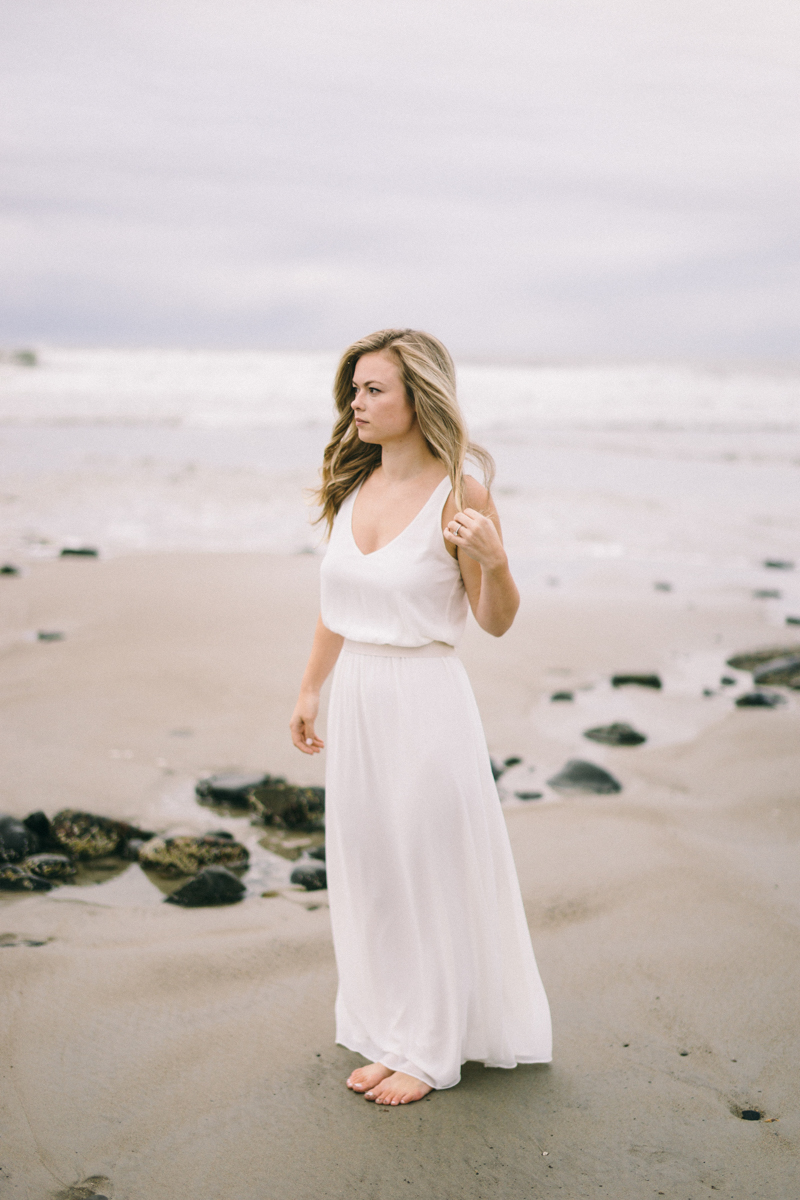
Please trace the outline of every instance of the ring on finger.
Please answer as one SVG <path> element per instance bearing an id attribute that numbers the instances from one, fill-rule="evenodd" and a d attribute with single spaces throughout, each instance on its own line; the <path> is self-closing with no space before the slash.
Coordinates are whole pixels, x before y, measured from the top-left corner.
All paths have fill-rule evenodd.
<path id="1" fill-rule="evenodd" d="M 454 531 L 452 535 L 456 537 L 460 536 L 462 526 L 456 522 Z"/>

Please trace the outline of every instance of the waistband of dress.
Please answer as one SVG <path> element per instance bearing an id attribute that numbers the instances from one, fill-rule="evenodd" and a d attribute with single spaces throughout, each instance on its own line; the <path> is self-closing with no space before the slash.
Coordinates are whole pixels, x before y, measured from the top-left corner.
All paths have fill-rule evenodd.
<path id="1" fill-rule="evenodd" d="M 385 644 L 375 644 L 344 639 L 342 651 L 360 655 L 371 656 L 406 658 L 432 658 L 449 657 L 455 655 L 455 648 L 451 645 L 438 641 L 419 646 L 410 647 Z"/>

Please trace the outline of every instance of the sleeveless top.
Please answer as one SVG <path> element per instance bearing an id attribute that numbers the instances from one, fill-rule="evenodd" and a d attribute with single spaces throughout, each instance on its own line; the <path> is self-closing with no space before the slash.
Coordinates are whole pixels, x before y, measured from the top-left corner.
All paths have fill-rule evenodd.
<path id="1" fill-rule="evenodd" d="M 352 641 L 414 648 L 439 641 L 454 647 L 463 633 L 467 617 L 468 603 L 457 560 L 445 548 L 440 517 L 451 488 L 450 479 L 445 477 L 410 524 L 388 544 L 367 555 L 359 550 L 352 533 L 352 510 L 361 485 L 346 497 L 335 518 L 329 545 L 321 567 L 321 615 L 324 626 Z"/>

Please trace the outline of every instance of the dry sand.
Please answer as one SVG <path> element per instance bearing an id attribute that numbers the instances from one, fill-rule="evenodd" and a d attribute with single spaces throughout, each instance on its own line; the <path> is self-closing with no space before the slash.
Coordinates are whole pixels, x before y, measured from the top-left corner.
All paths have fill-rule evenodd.
<path id="1" fill-rule="evenodd" d="M 255 898 L 225 909 L 184 910 L 160 903 L 118 908 L 45 896 L 1 899 L 1 931 L 20 943 L 2 948 L 2 1196 L 14 1200 L 77 1199 L 93 1192 L 118 1200 L 384 1200 L 421 1195 L 457 1200 L 499 1196 L 781 1200 L 797 1197 L 800 874 L 797 870 L 800 709 L 796 701 L 777 711 L 739 710 L 717 696 L 694 737 L 608 751 L 584 741 L 585 757 L 606 764 L 625 785 L 621 794 L 519 804 L 505 809 L 532 934 L 554 1015 L 555 1062 L 508 1072 L 467 1064 L 461 1086 L 404 1109 L 379 1110 L 343 1087 L 357 1056 L 333 1044 L 334 965 L 324 893 Z M 251 555 L 143 555 L 113 560 L 34 562 L 21 579 L 2 579 L 2 811 L 20 814 L 71 806 L 162 825 L 188 820 L 192 784 L 201 773 L 231 767 L 285 773 L 297 781 L 320 782 L 324 764 L 299 757 L 285 733 L 315 614 L 318 558 Z M 554 687 L 602 679 L 618 669 L 667 670 L 676 655 L 695 655 L 719 672 L 726 651 L 777 641 L 756 605 L 695 606 L 634 588 L 625 600 L 539 594 L 528 599 L 511 634 L 498 643 L 470 628 L 463 650 L 494 751 L 548 767 L 568 758 L 545 700 Z M 40 644 L 30 635 L 38 629 L 62 630 L 65 641 Z M 769 1121 L 743 1122 L 739 1108 L 758 1108 Z"/>

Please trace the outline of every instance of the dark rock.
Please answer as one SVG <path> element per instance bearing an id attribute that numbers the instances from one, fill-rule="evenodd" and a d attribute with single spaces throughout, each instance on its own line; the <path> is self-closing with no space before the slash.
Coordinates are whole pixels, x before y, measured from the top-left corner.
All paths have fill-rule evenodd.
<path id="1" fill-rule="evenodd" d="M 659 675 L 653 674 L 617 674 L 612 677 L 611 684 L 615 688 L 632 685 L 657 689 L 661 689 L 662 685 Z"/>
<path id="2" fill-rule="evenodd" d="M 729 676 L 722 676 L 720 679 L 720 685 L 726 687 L 735 685 L 737 681 L 733 678 Z"/>
<path id="3" fill-rule="evenodd" d="M 234 903 L 242 899 L 246 890 L 245 886 L 226 866 L 212 865 L 204 868 L 193 878 L 167 897 L 167 902 L 188 907 L 210 906 Z"/>
<path id="4" fill-rule="evenodd" d="M 507 769 L 520 764 L 524 760 L 519 756 L 510 756 L 505 759 L 503 764 L 505 769 Z"/>
<path id="5" fill-rule="evenodd" d="M 31 830 L 19 819 L 9 816 L 0 816 L 0 849 L 3 859 L 12 862 L 19 862 L 31 854 L 37 853 L 41 848 L 39 839 L 35 833 Z"/>
<path id="6" fill-rule="evenodd" d="M 209 831 L 209 836 L 226 839 L 229 840 L 233 840 L 233 835 L 229 832 L 225 830 L 216 830 L 214 831 Z"/>
<path id="7" fill-rule="evenodd" d="M 793 561 L 788 560 L 766 559 L 763 564 L 765 568 L 788 570 L 793 570 L 795 565 Z"/>
<path id="8" fill-rule="evenodd" d="M 552 694 L 550 698 L 552 702 L 572 702 L 574 699 L 574 694 L 570 691 L 559 691 Z"/>
<path id="9" fill-rule="evenodd" d="M 65 634 L 59 631 L 49 631 L 41 630 L 37 632 L 37 640 L 43 642 L 54 642 L 64 640 Z"/>
<path id="10" fill-rule="evenodd" d="M 326 860 L 326 848 L 324 844 L 309 851 L 309 856 L 314 859 L 324 863 Z"/>
<path id="11" fill-rule="evenodd" d="M 270 782 L 270 777 L 262 775 L 221 774 L 211 776 L 198 782 L 195 789 L 196 795 L 200 798 L 228 804 L 235 807 L 250 807 L 250 793 L 254 787 Z"/>
<path id="12" fill-rule="evenodd" d="M 633 746 L 643 744 L 646 740 L 646 736 L 638 732 L 631 726 L 625 723 L 614 723 L 608 726 L 596 727 L 584 732 L 584 736 L 589 739 L 602 744 L 618 746 Z"/>
<path id="13" fill-rule="evenodd" d="M 781 599 L 782 593 L 776 589 L 756 589 L 753 593 L 753 598 L 768 599 Z"/>
<path id="14" fill-rule="evenodd" d="M 282 778 L 272 778 L 256 787 L 250 793 L 251 807 L 265 824 L 290 829 L 312 831 L 324 828 L 324 787 L 300 787 L 289 784 Z"/>
<path id="15" fill-rule="evenodd" d="M 534 791 L 517 791 L 513 793 L 516 798 L 525 801 L 530 801 L 542 798 L 543 794 L 542 792 Z"/>
<path id="16" fill-rule="evenodd" d="M 662 592 L 672 592 L 672 584 L 667 582 L 657 582 L 653 584 L 655 589 Z"/>
<path id="17" fill-rule="evenodd" d="M 15 891 L 47 891 L 51 889 L 52 885 L 49 881 L 26 871 L 20 866 L 10 863 L 0 864 L 0 889 Z"/>
<path id="18" fill-rule="evenodd" d="M 57 813 L 52 820 L 51 829 L 54 840 L 77 859 L 93 859 L 116 853 L 122 843 L 132 838 L 148 839 L 154 835 L 121 821 L 80 811 L 67 809 Z"/>
<path id="19" fill-rule="evenodd" d="M 735 702 L 737 707 L 747 707 L 774 708 L 782 704 L 786 703 L 786 698 L 777 693 L 752 692 L 744 694 L 737 698 Z"/>
<path id="20" fill-rule="evenodd" d="M 154 837 L 139 849 L 138 859 L 142 866 L 156 869 L 167 875 L 193 875 L 202 868 L 211 865 L 221 865 L 229 868 L 246 866 L 249 860 L 249 854 L 246 848 L 234 840 L 211 835 L 199 836 L 182 835 L 170 838 Z"/>
<path id="21" fill-rule="evenodd" d="M 326 866 L 321 863 L 303 863 L 294 868 L 290 877 L 290 883 L 297 885 L 301 885 L 308 891 L 321 890 L 327 888 Z"/>
<path id="22" fill-rule="evenodd" d="M 751 1109 L 742 1109 L 740 1114 L 741 1119 L 749 1121 L 757 1121 L 761 1120 L 763 1115 L 759 1110 Z"/>
<path id="23" fill-rule="evenodd" d="M 40 811 L 36 811 L 23 819 L 23 823 L 30 831 L 34 833 L 39 840 L 40 848 L 43 849 L 50 847 L 56 844 L 52 834 L 50 822 L 44 812 Z"/>
<path id="24" fill-rule="evenodd" d="M 800 626 L 800 616 L 786 616 L 785 621 L 787 625 L 795 625 Z"/>
<path id="25" fill-rule="evenodd" d="M 99 552 L 96 548 L 86 546 L 75 548 L 65 547 L 60 550 L 60 557 L 98 557 Z"/>
<path id="26" fill-rule="evenodd" d="M 764 665 L 753 671 L 753 681 L 758 685 L 786 686 L 795 689 L 800 689 L 800 655 L 792 655 L 770 661 Z"/>
<path id="27" fill-rule="evenodd" d="M 800 656 L 800 645 L 771 647 L 737 654 L 727 660 L 727 665 L 735 669 L 751 672 L 770 662 L 780 659 Z"/>
<path id="28" fill-rule="evenodd" d="M 572 759 L 553 777 L 546 782 L 556 790 L 567 791 L 577 791 L 595 794 L 610 794 L 619 792 L 623 789 L 616 779 L 603 769 L 587 761 Z"/>
<path id="29" fill-rule="evenodd" d="M 20 570 L 14 565 L 7 563 L 0 566 L 0 575 L 11 576 L 20 576 Z"/>
<path id="30" fill-rule="evenodd" d="M 702 693 L 704 697 L 711 697 L 715 694 L 714 689 L 704 688 Z"/>
<path id="31" fill-rule="evenodd" d="M 45 879 L 64 879 L 75 875 L 76 869 L 69 857 L 59 854 L 42 853 L 29 856 L 22 862 L 22 868 L 32 874 Z"/>

